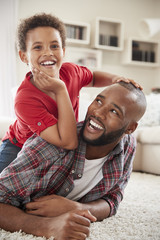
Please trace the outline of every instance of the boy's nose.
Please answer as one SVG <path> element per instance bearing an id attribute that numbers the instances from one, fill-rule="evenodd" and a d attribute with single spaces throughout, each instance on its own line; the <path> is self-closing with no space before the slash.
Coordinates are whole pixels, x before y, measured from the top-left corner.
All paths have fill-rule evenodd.
<path id="1" fill-rule="evenodd" d="M 50 48 L 46 48 L 44 51 L 44 55 L 48 56 L 52 56 L 53 54 L 52 50 Z"/>

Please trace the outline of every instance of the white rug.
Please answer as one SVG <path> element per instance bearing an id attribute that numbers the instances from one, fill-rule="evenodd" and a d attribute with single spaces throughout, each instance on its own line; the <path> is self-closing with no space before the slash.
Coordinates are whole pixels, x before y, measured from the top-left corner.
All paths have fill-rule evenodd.
<path id="1" fill-rule="evenodd" d="M 117 215 L 107 219 L 101 222 L 98 222 L 91 224 L 91 230 L 90 237 L 86 240 L 160 240 L 160 176 L 153 175 L 133 172 L 129 183 L 125 191 L 125 195 L 124 199 L 120 205 Z M 21 232 L 10 233 L 0 229 L 0 240 L 45 240 L 46 238 L 39 237 L 35 237 Z"/>

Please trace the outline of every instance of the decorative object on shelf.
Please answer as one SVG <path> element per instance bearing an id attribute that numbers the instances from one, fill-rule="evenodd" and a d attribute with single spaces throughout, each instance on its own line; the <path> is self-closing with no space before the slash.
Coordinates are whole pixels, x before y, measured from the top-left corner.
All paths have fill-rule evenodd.
<path id="1" fill-rule="evenodd" d="M 148 19 L 143 19 L 140 23 L 139 32 L 142 37 L 147 38 L 153 37 L 155 35 L 160 32 L 160 19 L 156 18 L 150 18 Z"/>
<path id="2" fill-rule="evenodd" d="M 78 22 L 74 22 L 64 21 L 66 27 L 67 37 L 67 43 L 76 44 L 89 44 L 90 42 L 90 24 L 86 23 Z"/>
<path id="3" fill-rule="evenodd" d="M 125 45 L 124 50 L 122 55 L 123 57 L 123 63 L 125 64 L 148 67 L 159 67 L 160 62 L 159 61 L 159 41 L 151 40 L 146 40 L 139 38 L 130 38 L 125 41 Z"/>
<path id="4" fill-rule="evenodd" d="M 117 36 L 113 36 L 101 34 L 99 36 L 99 43 L 100 45 L 113 46 L 118 47 L 118 37 Z"/>
<path id="5" fill-rule="evenodd" d="M 67 37 L 68 38 L 72 39 L 76 39 L 83 40 L 84 39 L 83 34 L 83 27 L 79 26 L 70 25 L 66 25 Z"/>
<path id="6" fill-rule="evenodd" d="M 135 41 L 132 41 L 132 60 L 135 61 L 151 62 L 155 62 L 155 53 L 154 51 L 146 50 L 141 50 L 141 48 L 139 46 L 139 42 Z"/>
<path id="7" fill-rule="evenodd" d="M 106 50 L 110 50 L 119 51 L 123 50 L 124 29 L 123 22 L 119 20 L 115 19 L 110 19 L 101 17 L 97 17 L 92 25 L 93 29 L 92 34 L 92 46 L 95 48 Z"/>

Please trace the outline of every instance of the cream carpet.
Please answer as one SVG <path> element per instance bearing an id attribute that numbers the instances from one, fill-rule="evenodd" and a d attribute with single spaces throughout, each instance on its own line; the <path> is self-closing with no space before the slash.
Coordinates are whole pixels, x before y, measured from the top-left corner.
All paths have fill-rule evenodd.
<path id="1" fill-rule="evenodd" d="M 149 174 L 139 173 L 133 172 L 129 183 L 125 191 L 125 196 L 119 208 L 117 215 L 107 219 L 101 222 L 92 223 L 90 237 L 86 240 L 160 240 L 160 176 L 157 176 Z M 31 235 L 27 235 L 21 232 L 10 233 L 0 229 L 0 240 L 43 240 L 47 238 L 35 237 Z"/>

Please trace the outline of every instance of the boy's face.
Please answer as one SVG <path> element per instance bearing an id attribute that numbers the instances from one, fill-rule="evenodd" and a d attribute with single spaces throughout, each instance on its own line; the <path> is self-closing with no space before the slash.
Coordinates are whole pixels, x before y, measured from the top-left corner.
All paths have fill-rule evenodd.
<path id="1" fill-rule="evenodd" d="M 59 31 L 51 27 L 39 27 L 32 30 L 31 30 L 27 33 L 26 44 L 26 52 L 19 52 L 22 61 L 30 65 L 31 71 L 34 67 L 35 68 L 45 73 L 50 76 L 57 78 L 59 78 L 59 71 L 61 67 L 63 61 L 65 49 L 63 48 L 62 47 L 62 43 Z"/>

